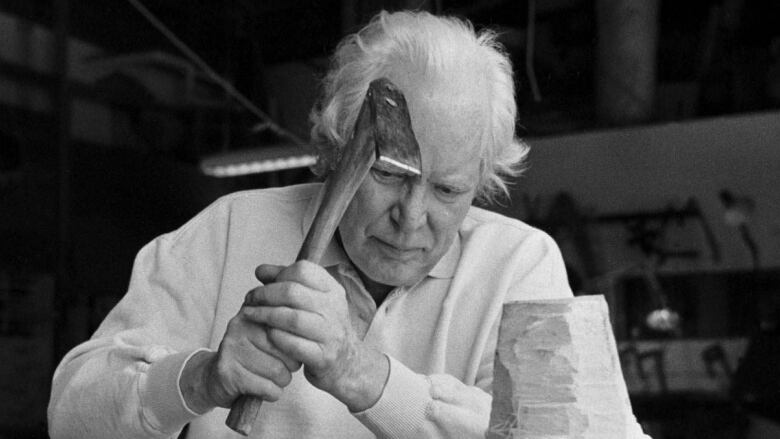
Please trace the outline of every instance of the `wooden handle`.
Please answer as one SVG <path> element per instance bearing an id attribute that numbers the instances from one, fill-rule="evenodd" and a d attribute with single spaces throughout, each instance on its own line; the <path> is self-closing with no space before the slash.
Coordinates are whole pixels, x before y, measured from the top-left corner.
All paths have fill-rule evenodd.
<path id="1" fill-rule="evenodd" d="M 227 418 L 226 423 L 230 428 L 246 437 L 250 432 L 254 422 L 259 413 L 263 400 L 252 396 L 244 395 L 238 398 L 233 404 Z"/>

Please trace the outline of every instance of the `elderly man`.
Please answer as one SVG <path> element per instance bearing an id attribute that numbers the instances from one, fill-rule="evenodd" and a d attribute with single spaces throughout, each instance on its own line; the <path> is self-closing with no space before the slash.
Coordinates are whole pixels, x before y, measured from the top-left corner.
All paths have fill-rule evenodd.
<path id="1" fill-rule="evenodd" d="M 138 253 L 128 292 L 91 339 L 67 354 L 56 372 L 49 412 L 52 438 L 175 437 L 188 423 L 187 438 L 237 437 L 224 424 L 229 406 L 242 394 L 266 399 L 250 435 L 264 438 L 483 437 L 488 425 L 493 361 L 501 306 L 509 300 L 570 297 L 560 252 L 549 236 L 522 223 L 472 206 L 474 198 L 487 198 L 505 188 L 501 177 L 514 175 L 527 150 L 514 136 L 516 113 L 511 66 L 489 33 L 476 34 L 470 25 L 455 19 L 405 12 L 379 15 L 360 32 L 345 39 L 337 48 L 321 104 L 313 113 L 312 139 L 322 146 L 320 170 L 327 173 L 352 130 L 363 95 L 371 80 L 385 76 L 404 92 L 422 155 L 422 175 L 412 177 L 375 164 L 355 195 L 320 266 L 294 260 L 320 198 L 321 184 L 242 192 L 223 197 L 178 230 L 155 239 Z"/>

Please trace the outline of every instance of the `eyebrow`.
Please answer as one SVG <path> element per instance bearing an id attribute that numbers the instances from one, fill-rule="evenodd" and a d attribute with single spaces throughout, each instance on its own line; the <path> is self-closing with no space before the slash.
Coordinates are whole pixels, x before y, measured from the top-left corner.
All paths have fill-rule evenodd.
<path id="1" fill-rule="evenodd" d="M 457 189 L 467 189 L 478 186 L 478 181 L 472 184 L 470 176 L 456 172 L 455 173 L 442 175 L 440 177 L 428 175 L 427 181 L 432 184 L 439 185 L 451 186 Z M 385 160 L 376 160 L 372 166 L 375 169 L 397 175 L 404 175 L 408 177 L 422 177 L 421 173 L 406 172 L 397 166 Z"/>
<path id="2" fill-rule="evenodd" d="M 460 174 L 458 175 L 446 175 L 436 178 L 428 178 L 429 182 L 439 185 L 451 186 L 460 189 L 467 189 L 471 187 L 472 183 L 470 177 L 465 175 Z M 476 187 L 476 183 L 472 185 Z"/>

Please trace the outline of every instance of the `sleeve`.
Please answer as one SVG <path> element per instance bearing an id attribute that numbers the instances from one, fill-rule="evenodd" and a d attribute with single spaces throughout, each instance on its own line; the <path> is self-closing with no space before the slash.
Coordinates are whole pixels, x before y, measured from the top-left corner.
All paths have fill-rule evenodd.
<path id="1" fill-rule="evenodd" d="M 491 397 L 487 392 L 474 386 L 467 386 L 453 376 L 444 374 L 425 375 L 416 373 L 391 357 L 390 375 L 383 394 L 375 405 L 366 411 L 355 413 L 356 417 L 379 438 L 483 438 L 487 429 L 491 402 Z"/>
<path id="2" fill-rule="evenodd" d="M 106 318 L 90 340 L 74 348 L 63 358 L 54 374 L 48 413 L 49 435 L 53 438 L 162 438 L 175 437 L 185 424 L 197 416 L 185 404 L 178 385 L 179 375 L 188 358 L 208 343 L 214 312 L 224 246 L 218 224 L 211 227 L 197 227 L 205 219 L 201 215 L 174 233 L 160 237 L 145 246 L 136 256 L 128 292 Z"/>
<path id="3" fill-rule="evenodd" d="M 451 375 L 443 374 L 428 375 L 416 373 L 394 358 L 390 357 L 390 374 L 382 396 L 374 406 L 354 415 L 379 438 L 484 438 L 488 429 L 492 402 L 493 360 L 497 339 L 498 321 L 491 325 L 490 334 L 474 385 L 468 385 Z M 500 309 L 504 302 L 516 300 L 565 298 L 574 296 L 569 286 L 562 257 L 556 243 L 548 236 L 540 232 L 536 239 L 527 241 L 516 253 L 518 262 L 507 265 L 515 268 L 506 294 L 496 305 Z M 647 439 L 635 421 L 628 429 L 633 434 L 626 439 Z"/>

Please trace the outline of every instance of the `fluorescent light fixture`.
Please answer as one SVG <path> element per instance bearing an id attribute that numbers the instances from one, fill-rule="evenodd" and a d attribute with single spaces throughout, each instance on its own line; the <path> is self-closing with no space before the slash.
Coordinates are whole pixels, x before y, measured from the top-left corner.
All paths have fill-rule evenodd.
<path id="1" fill-rule="evenodd" d="M 316 157 L 310 148 L 304 146 L 282 145 L 275 146 L 259 147 L 225 152 L 209 156 L 201 160 L 200 167 L 202 172 L 206 175 L 217 177 L 232 177 L 312 166 L 316 161 Z"/>

